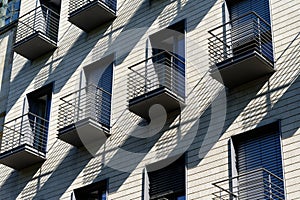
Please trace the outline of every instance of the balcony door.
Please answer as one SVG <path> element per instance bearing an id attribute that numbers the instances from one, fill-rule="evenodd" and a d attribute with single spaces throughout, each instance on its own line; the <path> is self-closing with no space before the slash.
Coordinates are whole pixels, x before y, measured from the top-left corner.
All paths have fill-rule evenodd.
<path id="1" fill-rule="evenodd" d="M 170 160 L 164 160 L 148 165 L 144 170 L 143 200 L 186 200 L 186 177 L 185 156 L 183 155 L 173 162 L 169 162 L 175 158 L 169 158 Z M 167 162 L 169 165 L 165 166 Z"/>
<path id="2" fill-rule="evenodd" d="M 48 130 L 49 122 L 48 124 L 50 113 L 51 100 L 52 92 L 52 84 L 47 86 L 46 86 L 39 89 L 33 92 L 28 94 L 27 96 L 29 108 L 28 107 L 29 112 L 28 116 L 29 122 L 31 129 L 32 140 L 32 144 L 34 148 L 41 151 L 45 151 L 47 139 Z"/>
<path id="3" fill-rule="evenodd" d="M 86 86 L 85 97 L 80 101 L 90 101 L 84 103 L 89 107 L 84 110 L 88 111 L 88 117 L 92 118 L 99 122 L 103 125 L 109 128 L 110 124 L 111 108 L 111 99 L 113 80 L 113 69 L 114 65 L 113 62 L 114 56 L 110 55 L 90 65 L 85 67 L 84 71 L 85 77 L 85 82 L 84 86 Z M 84 102 L 79 103 L 83 104 Z"/>
<path id="4" fill-rule="evenodd" d="M 150 36 L 150 43 L 152 51 L 151 53 L 152 57 L 152 61 L 154 68 L 154 70 L 157 75 L 160 86 L 164 86 L 171 90 L 184 99 L 185 93 L 185 32 L 185 21 L 183 20 L 179 22 L 172 25 L 167 28 L 156 33 Z M 162 65 L 165 66 L 162 69 Z"/>
<path id="5" fill-rule="evenodd" d="M 278 128 L 278 124 L 274 123 L 243 134 L 234 138 L 234 144 L 236 159 L 235 167 L 239 177 L 236 183 L 232 183 L 237 187 L 233 189 L 233 193 L 238 193 L 239 199 L 284 199 L 284 184 L 282 180 L 283 178 L 282 156 L 281 149 L 281 140 Z"/>
<path id="6" fill-rule="evenodd" d="M 42 16 L 39 16 L 43 19 L 36 19 L 42 21 L 42 23 L 44 23 L 42 27 L 44 27 L 43 33 L 52 40 L 56 42 L 57 42 L 57 37 L 59 25 L 59 21 L 60 5 L 60 1 L 54 1 L 52 2 L 44 0 L 41 0 L 42 10 Z"/>
<path id="7" fill-rule="evenodd" d="M 259 51 L 264 51 L 261 53 L 273 62 L 273 52 L 269 52 L 272 48 L 271 27 L 265 23 L 271 24 L 270 15 L 270 11 L 269 0 L 226 0 L 227 5 L 229 14 L 229 18 L 232 22 L 229 27 L 231 36 L 230 42 L 232 42 L 232 51 L 234 55 L 236 55 L 250 51 L 256 48 Z M 253 14 L 245 15 L 251 12 L 255 12 L 259 17 Z M 268 51 L 265 49 L 269 49 Z M 264 20 L 265 22 L 261 21 Z"/>

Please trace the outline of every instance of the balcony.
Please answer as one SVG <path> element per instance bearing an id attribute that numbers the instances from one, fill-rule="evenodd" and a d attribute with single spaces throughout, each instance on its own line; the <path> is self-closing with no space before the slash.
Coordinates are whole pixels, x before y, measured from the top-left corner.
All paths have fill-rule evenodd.
<path id="1" fill-rule="evenodd" d="M 92 145 L 95 143 L 100 146 L 105 143 L 106 139 L 109 137 L 110 125 L 110 116 L 111 94 L 98 87 L 93 85 L 89 85 L 89 86 L 67 95 L 61 98 L 61 103 L 59 107 L 59 111 L 58 138 L 65 142 L 77 147 Z"/>
<path id="2" fill-rule="evenodd" d="M 17 29 L 16 40 L 14 46 L 14 51 L 19 54 L 30 60 L 33 60 L 47 53 L 56 49 L 57 39 L 58 35 L 59 21 L 59 14 L 48 8 L 44 6 L 40 6 L 26 14 L 19 19 Z"/>
<path id="3" fill-rule="evenodd" d="M 209 55 L 212 66 L 211 71 L 211 76 L 229 88 L 231 88 L 267 75 L 269 75 L 276 71 L 274 69 L 273 49 L 271 27 L 266 21 L 253 12 L 251 12 L 211 30 L 208 32 L 213 36 L 209 38 Z"/>
<path id="4" fill-rule="evenodd" d="M 213 193 L 213 200 L 224 200 L 226 199 L 235 200 L 262 199 L 267 200 L 284 200 L 285 198 L 284 184 L 283 179 L 273 174 L 267 170 L 263 168 L 257 169 L 243 174 L 239 176 L 224 180 L 218 182 L 213 184 L 219 191 Z"/>
<path id="5" fill-rule="evenodd" d="M 70 0 L 69 9 L 69 20 L 70 22 L 86 32 L 89 32 L 99 26 L 116 18 L 116 11 L 117 1 L 115 0 Z"/>
<path id="6" fill-rule="evenodd" d="M 185 62 L 174 54 L 166 51 L 164 51 L 158 54 L 157 54 L 152 57 L 138 63 L 128 68 L 130 71 L 128 83 L 129 105 L 129 110 L 139 116 L 147 120 L 150 118 L 148 112 L 151 106 L 155 104 L 159 104 L 165 107 L 167 113 L 174 111 L 178 109 L 182 106 L 184 106 L 185 100 L 185 72 L 184 70 Z"/>
<path id="7" fill-rule="evenodd" d="M 48 132 L 48 121 L 32 113 L 28 113 L 8 122 L 4 124 L 3 133 L 0 155 L 0 163 L 15 169 L 18 170 L 25 168 L 37 163 L 45 161 L 46 157 L 47 138 Z"/>

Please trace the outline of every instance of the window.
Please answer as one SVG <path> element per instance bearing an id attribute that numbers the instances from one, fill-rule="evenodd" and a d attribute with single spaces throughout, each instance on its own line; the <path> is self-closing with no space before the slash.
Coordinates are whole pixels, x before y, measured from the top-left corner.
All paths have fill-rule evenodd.
<path id="1" fill-rule="evenodd" d="M 51 101 L 53 84 L 49 84 L 49 85 L 43 87 L 31 93 L 27 94 L 28 108 L 29 113 L 28 116 L 33 136 L 32 140 L 33 144 L 33 147 L 38 150 L 45 152 L 46 148 L 47 139 L 49 122 L 50 113 Z"/>
<path id="2" fill-rule="evenodd" d="M 238 180 L 234 180 L 233 183 L 238 189 L 238 194 L 241 199 L 284 199 L 284 191 L 283 174 L 281 148 L 281 141 L 278 122 L 272 124 L 264 126 L 240 135 L 233 137 L 232 162 L 232 170 L 234 175 L 238 175 Z"/>
<path id="3" fill-rule="evenodd" d="M 14 21 L 18 19 L 19 15 L 20 5 L 21 1 L 19 0 L 0 0 L 0 27 L 2 27 L 9 24 Z"/>
<path id="4" fill-rule="evenodd" d="M 110 127 L 111 105 L 111 99 L 113 80 L 113 69 L 114 65 L 113 63 L 114 55 L 110 55 L 93 64 L 84 68 L 85 82 L 83 85 L 90 86 L 88 85 L 93 85 L 98 88 L 94 91 L 87 91 L 88 94 L 94 94 L 94 102 L 95 108 L 94 108 L 96 116 L 93 116 L 97 121 L 109 128 Z"/>
<path id="5" fill-rule="evenodd" d="M 44 22 L 45 26 L 42 31 L 47 36 L 54 41 L 57 41 L 57 37 L 59 25 L 58 26 L 60 14 L 60 1 L 53 1 L 41 0 L 42 9 L 42 13 L 43 17 L 42 19 Z"/>
<path id="6" fill-rule="evenodd" d="M 106 200 L 107 198 L 107 181 L 105 180 L 103 181 L 97 182 L 84 187 L 80 188 L 74 190 L 74 195 L 76 200 Z"/>
<path id="7" fill-rule="evenodd" d="M 252 50 L 256 48 L 260 48 L 263 54 L 269 59 L 273 61 L 273 52 L 270 52 L 270 49 L 273 49 L 271 39 L 271 27 L 268 25 L 271 23 L 270 16 L 269 0 L 226 0 L 230 20 L 234 20 L 230 23 L 230 27 L 232 46 L 232 50 L 234 55 L 245 53 L 247 51 Z M 256 14 L 248 14 L 251 12 Z"/>
<path id="8" fill-rule="evenodd" d="M 160 84 L 168 88 L 174 88 L 173 92 L 182 97 L 186 96 L 185 95 L 185 20 L 182 20 L 150 36 L 150 40 L 151 52 L 148 53 L 152 56 L 152 61 L 154 64 L 155 70 L 157 74 L 163 76 L 157 78 Z M 161 64 L 170 67 L 165 69 L 161 69 Z M 161 72 L 164 71 L 164 73 Z"/>
<path id="9" fill-rule="evenodd" d="M 160 162 L 153 165 L 148 166 L 145 170 L 144 179 L 145 179 L 144 184 L 144 200 L 148 199 L 153 200 L 186 200 L 185 193 L 185 160 L 183 155 L 181 157 L 164 168 L 153 171 L 157 166 L 161 166 L 165 165 Z"/>

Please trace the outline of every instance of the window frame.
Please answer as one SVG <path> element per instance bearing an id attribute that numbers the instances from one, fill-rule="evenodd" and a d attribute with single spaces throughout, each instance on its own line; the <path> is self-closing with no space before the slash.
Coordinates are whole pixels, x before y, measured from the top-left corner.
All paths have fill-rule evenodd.
<path id="1" fill-rule="evenodd" d="M 84 196 L 88 193 L 91 193 L 96 191 L 96 188 L 98 193 L 101 192 L 102 192 L 100 197 L 101 199 L 99 200 L 102 200 L 103 196 L 104 193 L 105 195 L 105 199 L 107 200 L 108 198 L 108 179 L 103 179 L 105 180 L 98 181 L 82 187 L 74 189 L 72 197 L 74 196 L 74 199 L 77 200 L 86 200 L 86 196 Z"/>

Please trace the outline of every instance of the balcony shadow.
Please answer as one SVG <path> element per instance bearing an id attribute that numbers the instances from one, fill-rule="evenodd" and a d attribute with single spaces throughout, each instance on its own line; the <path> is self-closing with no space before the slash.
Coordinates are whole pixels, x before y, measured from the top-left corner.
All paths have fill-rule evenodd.
<path id="1" fill-rule="evenodd" d="M 45 164 L 40 170 L 39 178 L 41 179 L 36 186 L 37 190 L 36 191 L 35 196 L 31 197 L 33 199 L 45 199 L 54 198 L 58 199 L 62 196 L 85 167 L 92 157 L 88 152 L 82 149 L 71 148 L 67 154 L 62 157 L 61 152 L 63 152 L 65 148 L 65 144 L 59 144 L 64 142 L 59 141 L 56 147 L 56 153 L 49 154 L 49 156 Z M 60 162 L 56 168 L 54 162 Z M 47 177 L 48 177 L 44 183 L 43 181 Z"/>
<path id="2" fill-rule="evenodd" d="M 193 19 L 192 23 L 189 23 L 189 24 L 186 31 L 189 32 L 195 30 L 204 17 L 205 17 L 210 10 L 215 4 L 217 0 L 205 1 L 197 1 L 189 0 L 183 5 L 182 6 L 181 0 L 174 0 L 178 2 L 175 8 L 173 8 L 176 12 L 172 11 L 168 12 L 161 16 L 162 19 L 160 24 L 161 26 L 165 26 L 165 24 L 163 23 L 167 22 L 163 20 L 164 18 L 168 19 L 173 13 L 176 13 L 173 20 L 168 24 L 166 25 L 170 25 L 175 23 L 186 18 L 186 13 L 189 13 L 194 10 L 197 10 L 197 17 Z M 167 2 L 169 1 L 161 0 L 159 2 Z M 220 19 L 220 24 L 222 21 L 222 19 Z"/>
<path id="3" fill-rule="evenodd" d="M 110 141 L 106 144 L 108 147 L 102 155 L 105 163 L 104 167 L 94 180 L 109 178 L 109 189 L 110 193 L 117 192 L 127 179 L 134 170 L 138 167 L 141 162 L 161 137 L 166 129 L 169 129 L 169 126 L 175 118 L 176 114 L 174 115 L 168 115 L 166 123 L 162 130 L 150 136 L 149 135 L 151 130 L 147 129 L 148 123 L 140 118 L 132 114 L 132 117 L 120 120 L 121 124 L 116 130 L 109 140 Z M 129 133 L 128 135 L 128 131 L 135 132 L 139 132 L 139 137 L 134 136 Z M 132 128 L 133 124 L 139 124 L 139 126 Z M 143 137 L 145 138 L 141 138 L 144 133 Z"/>
<path id="4" fill-rule="evenodd" d="M 20 198 L 19 196 L 26 186 L 33 178 L 34 176 L 37 172 L 40 166 L 39 164 L 33 166 L 20 171 L 13 170 L 7 177 L 0 187 L 0 194 L 1 198 L 6 199 L 15 199 Z M 4 170 L 1 166 L 1 172 L 3 169 L 3 173 L 9 170 Z M 23 194 L 22 197 L 23 199 Z"/>
<path id="5" fill-rule="evenodd" d="M 7 113 L 26 90 L 30 84 L 34 84 L 35 88 L 38 88 L 51 82 L 54 80 L 60 80 L 55 83 L 54 93 L 58 93 L 82 63 L 83 61 L 95 46 L 98 40 L 96 39 L 89 41 L 89 45 L 85 45 L 85 51 L 78 51 L 78 47 L 83 46 L 86 42 L 88 36 L 86 33 L 82 32 L 78 34 L 66 34 L 71 31 L 71 29 L 67 29 L 65 34 L 63 34 L 64 39 L 69 40 L 73 37 L 77 37 L 73 43 L 68 49 L 66 53 L 62 56 L 53 58 L 52 54 L 56 54 L 64 48 L 63 46 L 59 48 L 53 53 L 49 53 L 33 61 L 27 61 L 21 68 L 10 84 L 11 88 L 18 88 L 18 90 L 14 90 L 14 94 L 13 98 L 10 97 L 9 105 L 7 105 Z M 62 73 L 61 72 L 62 68 L 69 68 Z M 98 34 L 98 38 L 102 37 L 104 33 Z M 64 38 L 65 37 L 70 37 L 68 38 Z M 26 77 L 26 80 L 23 78 Z"/>
<path id="6" fill-rule="evenodd" d="M 23 94 L 23 93 L 32 82 L 37 75 L 42 69 L 43 66 L 45 66 L 46 60 L 44 60 L 40 62 L 33 68 L 31 61 L 26 61 L 23 65 L 20 70 L 10 83 L 10 89 L 14 89 L 13 90 L 13 95 L 9 93 L 9 99 L 8 103 L 6 107 L 7 112 L 11 111 L 10 110 L 15 104 L 18 100 Z M 15 60 L 17 56 L 21 56 L 19 55 L 14 55 L 16 56 L 12 59 Z M 24 77 L 26 77 L 26 80 L 24 80 Z M 16 89 L 13 88 L 18 88 Z"/>
<path id="7" fill-rule="evenodd" d="M 232 124 L 239 116 L 252 99 L 254 98 L 259 90 L 264 85 L 266 77 L 252 83 L 251 86 L 244 85 L 232 90 L 227 90 L 219 83 L 207 74 L 202 77 L 199 82 L 190 93 L 194 95 L 194 98 L 191 97 L 189 104 L 195 106 L 187 107 L 186 117 L 182 117 L 182 121 L 181 124 L 182 130 L 188 132 L 178 143 L 174 149 L 178 149 L 182 144 L 180 143 L 185 143 L 189 159 L 187 165 L 188 168 L 193 168 L 197 166 L 207 154 L 215 145 Z M 245 89 L 248 93 L 242 93 Z M 187 123 L 191 123 L 191 125 L 186 125 Z M 196 117 L 194 118 L 189 117 L 192 116 Z M 192 120 L 186 120 L 189 118 Z"/>
<path id="8" fill-rule="evenodd" d="M 124 27 L 120 26 L 120 28 L 109 32 L 105 33 L 109 28 L 109 24 L 106 24 L 100 27 L 99 28 L 97 33 L 94 31 L 88 34 L 82 32 L 75 42 L 73 43 L 71 47 L 63 57 L 59 58 L 54 62 L 59 62 L 58 66 L 54 70 L 49 72 L 49 75 L 46 83 L 54 79 L 56 80 L 60 79 L 59 83 L 55 83 L 55 93 L 59 93 L 68 80 L 82 63 L 89 53 L 93 50 L 99 39 L 105 37 L 109 37 L 117 31 L 123 27 L 121 37 L 117 37 L 109 46 L 108 49 L 104 55 L 109 55 L 114 52 L 121 47 L 122 51 L 130 51 L 137 43 L 140 39 L 144 33 L 139 32 L 139 35 L 135 35 L 133 40 L 132 37 L 129 42 L 128 39 L 124 41 L 124 36 L 122 33 L 135 28 L 138 28 L 134 22 L 139 18 L 139 15 L 144 14 L 147 8 L 146 4 L 147 0 L 145 0 L 129 20 Z M 78 51 L 78 47 L 83 46 L 87 39 L 89 40 L 89 44 L 84 46 L 87 47 L 88 45 L 88 50 Z M 131 9 L 136 5 L 132 0 L 127 6 Z M 62 67 L 68 67 L 67 73 L 60 73 Z M 114 23 L 118 24 L 118 23 L 122 23 L 125 19 L 119 19 L 117 18 Z M 150 24 L 157 18 L 155 17 L 149 18 Z M 121 13 L 119 14 L 127 16 L 127 14 Z M 102 58 L 99 54 L 98 60 Z M 101 31 L 99 35 L 99 33 L 101 27 Z M 109 39 L 109 43 L 112 41 Z M 126 9 L 125 7 L 124 12 L 124 13 Z"/>
<path id="9" fill-rule="evenodd" d="M 265 104 L 264 109 L 262 106 L 258 106 L 258 109 L 263 109 L 268 112 L 261 118 L 262 119 L 253 117 L 248 119 L 247 124 L 253 124 L 259 120 L 258 127 L 278 120 L 280 120 L 281 125 L 282 139 L 290 138 L 299 130 L 300 112 L 299 108 L 300 96 L 300 70 L 299 66 L 300 60 L 300 32 L 291 42 L 283 52 L 277 61 L 277 71 L 266 86 L 263 91 L 258 97 L 265 99 Z"/>

